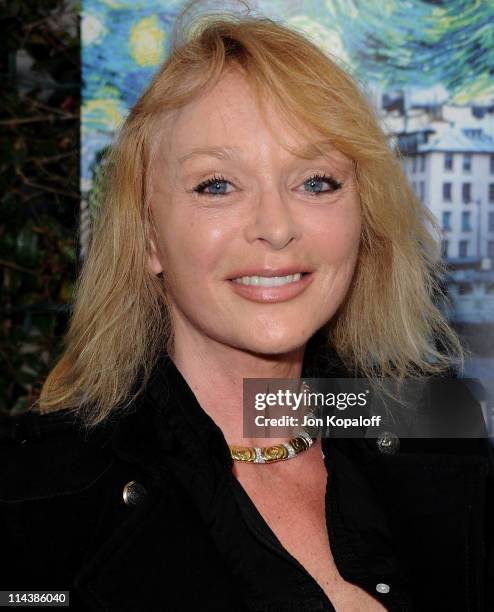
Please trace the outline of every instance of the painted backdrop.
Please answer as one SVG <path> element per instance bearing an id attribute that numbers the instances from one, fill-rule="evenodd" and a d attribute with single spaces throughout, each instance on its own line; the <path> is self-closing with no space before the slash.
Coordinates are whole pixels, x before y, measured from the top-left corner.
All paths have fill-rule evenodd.
<path id="1" fill-rule="evenodd" d="M 371 0 L 261 0 L 253 4 L 261 13 L 302 31 L 329 53 L 341 60 L 365 86 L 375 90 L 376 101 L 382 106 L 383 96 L 410 107 L 414 104 L 492 105 L 494 98 L 494 81 L 492 77 L 494 62 L 494 2 L 490 0 L 479 1 L 451 0 L 441 5 L 436 2 L 389 0 L 378 2 Z M 82 0 L 83 115 L 82 120 L 82 188 L 87 190 L 92 174 L 91 167 L 99 150 L 110 142 L 114 133 L 169 49 L 170 35 L 175 16 L 182 6 L 180 0 Z M 490 134 L 494 133 L 491 114 Z"/>

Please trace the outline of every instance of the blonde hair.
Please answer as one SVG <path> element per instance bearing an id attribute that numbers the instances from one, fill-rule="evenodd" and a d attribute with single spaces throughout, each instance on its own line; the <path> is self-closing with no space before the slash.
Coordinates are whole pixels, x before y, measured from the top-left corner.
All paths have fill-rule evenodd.
<path id="1" fill-rule="evenodd" d="M 240 67 L 259 100 L 269 94 L 296 130 L 300 124 L 313 126 L 324 139 L 353 160 L 362 213 L 362 231 L 358 261 L 348 293 L 337 312 L 322 330 L 349 370 L 374 379 L 388 376 L 400 381 L 402 377 L 443 373 L 455 363 L 463 365 L 465 354 L 458 337 L 433 302 L 445 270 L 440 260 L 438 245 L 430 230 L 439 231 L 434 217 L 414 195 L 369 103 L 349 75 L 301 34 L 263 17 L 214 16 L 196 23 L 188 39 L 175 47 L 129 115 L 110 156 L 107 192 L 94 228 L 89 252 L 76 287 L 75 302 L 63 354 L 45 381 L 38 403 L 40 411 L 47 412 L 66 408 L 77 411 L 89 427 L 106 419 L 114 409 L 132 401 L 143 390 L 161 350 L 171 351 L 173 339 L 164 280 L 148 271 L 149 238 L 155 236 L 148 200 L 147 175 L 153 148 L 153 136 L 169 112 L 182 107 L 214 85 L 228 67 Z"/>

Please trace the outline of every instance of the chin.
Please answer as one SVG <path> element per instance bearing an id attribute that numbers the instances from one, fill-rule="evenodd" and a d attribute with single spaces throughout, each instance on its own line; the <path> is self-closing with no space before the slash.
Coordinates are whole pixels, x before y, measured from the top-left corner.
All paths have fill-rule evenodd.
<path id="1" fill-rule="evenodd" d="M 266 355 L 283 355 L 295 351 L 304 345 L 311 335 L 294 334 L 293 330 L 289 332 L 276 334 L 260 334 L 256 337 L 253 333 L 248 338 L 243 347 L 251 352 Z"/>

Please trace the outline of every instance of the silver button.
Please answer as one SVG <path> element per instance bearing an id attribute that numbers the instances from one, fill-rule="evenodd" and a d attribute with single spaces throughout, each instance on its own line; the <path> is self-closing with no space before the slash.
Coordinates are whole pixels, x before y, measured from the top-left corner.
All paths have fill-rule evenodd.
<path id="1" fill-rule="evenodd" d="M 376 591 L 382 594 L 386 594 L 390 592 L 390 587 L 388 584 L 382 583 L 378 583 L 376 586 Z"/>
<path id="2" fill-rule="evenodd" d="M 130 481 L 124 486 L 123 491 L 123 501 L 127 506 L 134 507 L 138 505 L 146 495 L 146 490 L 144 486 L 139 483 L 135 481 Z"/>
<path id="3" fill-rule="evenodd" d="M 392 432 L 382 432 L 377 439 L 376 443 L 379 451 L 383 454 L 395 454 L 399 449 L 400 445 L 400 441 L 397 435 Z"/>

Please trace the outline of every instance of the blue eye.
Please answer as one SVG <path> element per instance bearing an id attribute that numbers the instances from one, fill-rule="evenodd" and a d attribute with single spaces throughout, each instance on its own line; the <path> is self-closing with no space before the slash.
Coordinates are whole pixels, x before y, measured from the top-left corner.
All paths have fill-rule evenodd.
<path id="1" fill-rule="evenodd" d="M 227 195 L 226 187 L 228 182 L 220 176 L 215 176 L 202 182 L 194 188 L 194 191 L 200 194 L 213 195 Z"/>
<path id="2" fill-rule="evenodd" d="M 332 177 L 322 174 L 317 174 L 312 176 L 303 183 L 305 187 L 313 191 L 308 191 L 315 195 L 322 193 L 330 193 L 336 191 L 342 187 L 342 183 L 341 183 Z M 324 189 L 323 186 L 325 182 L 329 186 L 329 190 L 328 188 Z"/>

